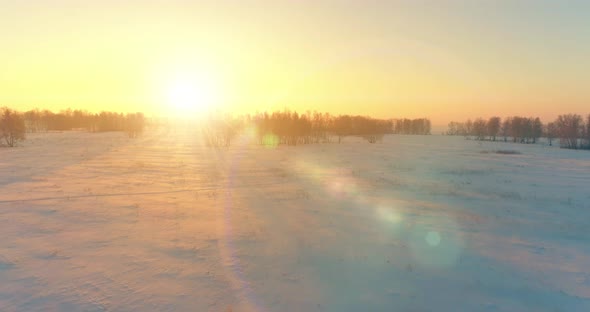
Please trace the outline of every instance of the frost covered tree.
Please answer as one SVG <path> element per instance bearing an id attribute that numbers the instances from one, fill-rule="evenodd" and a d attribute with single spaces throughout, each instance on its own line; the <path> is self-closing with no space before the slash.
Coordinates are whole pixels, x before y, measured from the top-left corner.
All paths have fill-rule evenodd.
<path id="1" fill-rule="evenodd" d="M 0 138 L 4 141 L 7 146 L 12 147 L 16 146 L 17 143 L 25 139 L 25 121 L 22 115 L 15 111 L 5 107 L 5 108 L 0 109 L 1 116 L 0 117 Z"/>

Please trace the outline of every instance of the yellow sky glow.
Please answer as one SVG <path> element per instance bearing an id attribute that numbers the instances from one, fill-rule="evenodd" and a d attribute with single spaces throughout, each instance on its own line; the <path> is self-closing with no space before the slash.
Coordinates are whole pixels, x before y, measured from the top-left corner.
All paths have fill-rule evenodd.
<path id="1" fill-rule="evenodd" d="M 432 117 L 435 123 L 443 124 L 451 120 L 479 116 L 523 114 L 552 118 L 557 114 L 566 112 L 586 113 L 590 98 L 587 54 L 590 44 L 570 33 L 575 25 L 555 33 L 514 28 L 513 32 L 491 19 L 482 21 L 467 19 L 480 11 L 460 13 L 439 12 L 403 2 L 393 5 L 377 4 L 362 6 L 355 2 L 344 5 L 311 4 L 312 2 L 254 1 L 247 6 L 228 1 L 207 2 L 165 1 L 119 3 L 110 1 L 83 5 L 76 1 L 60 0 L 51 4 L 42 2 L 5 3 L 0 14 L 0 36 L 3 42 L 0 54 L 0 105 L 24 110 L 34 108 L 57 110 L 67 108 L 90 110 L 142 111 L 148 114 L 176 114 L 183 109 L 193 114 L 202 114 L 206 109 L 227 111 L 239 114 L 283 108 L 369 115 L 385 118 L 398 117 Z M 560 49 L 541 48 L 543 42 L 551 45 L 565 37 L 578 38 Z M 193 110 L 180 103 L 183 97 L 197 103 Z M 495 16 L 516 24 L 506 12 L 498 11 Z"/>

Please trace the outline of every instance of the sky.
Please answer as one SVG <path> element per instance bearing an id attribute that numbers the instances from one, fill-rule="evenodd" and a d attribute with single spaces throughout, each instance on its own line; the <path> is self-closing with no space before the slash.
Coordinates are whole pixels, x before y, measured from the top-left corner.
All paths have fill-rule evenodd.
<path id="1" fill-rule="evenodd" d="M 549 120 L 562 113 L 590 114 L 590 1 L 498 0 L 317 1 L 230 1 L 144 0 L 138 1 L 0 0 L 0 105 L 25 110 L 35 108 L 57 110 L 68 108 L 95 111 L 144 112 L 150 114 L 200 115 L 215 109 L 240 114 L 282 109 L 368 115 L 381 118 L 428 117 L 436 124 L 476 117 L 523 115 Z"/>

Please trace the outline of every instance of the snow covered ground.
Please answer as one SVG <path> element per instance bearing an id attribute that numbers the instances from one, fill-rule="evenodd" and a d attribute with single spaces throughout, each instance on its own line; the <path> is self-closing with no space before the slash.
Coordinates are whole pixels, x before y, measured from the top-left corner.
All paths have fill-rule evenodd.
<path id="1" fill-rule="evenodd" d="M 138 139 L 128 139 L 124 134 L 75 132 L 34 134 L 17 149 L 0 148 L 0 311 L 551 311 L 590 311 L 590 153 L 546 146 L 471 141 L 458 137 L 432 136 L 385 136 L 383 143 L 372 144 L 350 137 L 341 144 L 265 147 L 250 144 L 246 135 L 228 149 L 205 149 L 195 132 L 176 130 L 149 133 Z M 521 154 L 496 154 L 495 150 L 517 150 Z"/>

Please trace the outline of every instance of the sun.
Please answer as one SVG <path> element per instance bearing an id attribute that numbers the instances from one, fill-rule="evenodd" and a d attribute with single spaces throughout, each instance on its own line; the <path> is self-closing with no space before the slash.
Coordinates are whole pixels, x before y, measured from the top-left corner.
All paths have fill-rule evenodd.
<path id="1" fill-rule="evenodd" d="M 174 115 L 182 116 L 200 114 L 204 114 L 213 109 L 218 99 L 218 91 L 211 79 L 207 79 L 207 77 L 199 77 L 193 76 L 191 77 L 185 76 L 183 77 L 178 77 L 170 81 L 166 90 L 166 96 L 167 106 Z"/>

